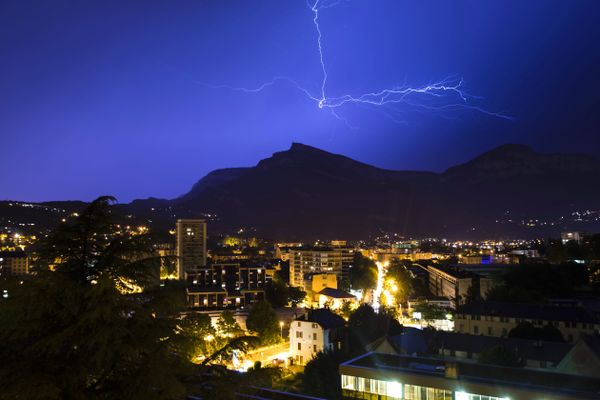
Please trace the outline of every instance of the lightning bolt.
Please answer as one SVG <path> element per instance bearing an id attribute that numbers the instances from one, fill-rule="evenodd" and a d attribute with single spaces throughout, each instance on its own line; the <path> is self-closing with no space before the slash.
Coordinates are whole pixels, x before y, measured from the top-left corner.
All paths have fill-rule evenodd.
<path id="1" fill-rule="evenodd" d="M 236 87 L 225 85 L 210 85 L 198 82 L 207 87 L 214 89 L 226 89 L 248 93 L 258 93 L 279 83 L 287 83 L 301 92 L 309 99 L 315 102 L 319 109 L 327 109 L 336 118 L 342 121 L 350 128 L 355 128 L 335 110 L 351 103 L 359 106 L 376 107 L 397 122 L 390 111 L 390 106 L 402 104 L 415 108 L 443 114 L 460 110 L 470 110 L 491 116 L 509 120 L 514 120 L 511 116 L 502 113 L 489 111 L 470 102 L 477 97 L 468 94 L 463 88 L 463 78 L 454 76 L 419 87 L 413 87 L 406 85 L 398 86 L 358 95 L 346 94 L 335 97 L 327 97 L 326 90 L 328 76 L 323 47 L 323 36 L 319 22 L 320 11 L 332 8 L 340 4 L 342 0 L 326 4 L 320 0 L 316 0 L 311 4 L 310 0 L 307 0 L 307 5 L 313 14 L 312 20 L 317 34 L 316 41 L 322 76 L 319 94 L 315 95 L 291 78 L 283 76 L 278 76 L 254 88 Z M 419 100 L 423 98 L 429 98 L 437 101 L 437 104 L 428 104 Z"/>

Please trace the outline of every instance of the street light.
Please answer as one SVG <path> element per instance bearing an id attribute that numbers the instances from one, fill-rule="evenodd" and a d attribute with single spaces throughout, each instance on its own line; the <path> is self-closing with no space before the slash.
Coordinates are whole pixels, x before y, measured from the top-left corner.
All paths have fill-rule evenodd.
<path id="1" fill-rule="evenodd" d="M 283 330 L 284 322 L 282 321 L 279 322 L 280 327 L 281 337 L 283 340 Z"/>

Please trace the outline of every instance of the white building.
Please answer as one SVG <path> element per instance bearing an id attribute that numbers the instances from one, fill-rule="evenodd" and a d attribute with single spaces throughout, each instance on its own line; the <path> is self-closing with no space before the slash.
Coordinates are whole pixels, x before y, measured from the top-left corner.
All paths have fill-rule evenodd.
<path id="1" fill-rule="evenodd" d="M 343 338 L 344 324 L 345 322 L 343 318 L 326 309 L 311 310 L 291 323 L 290 330 L 290 353 L 295 363 L 299 365 L 305 365 L 320 351 L 337 349 L 341 348 Z"/>

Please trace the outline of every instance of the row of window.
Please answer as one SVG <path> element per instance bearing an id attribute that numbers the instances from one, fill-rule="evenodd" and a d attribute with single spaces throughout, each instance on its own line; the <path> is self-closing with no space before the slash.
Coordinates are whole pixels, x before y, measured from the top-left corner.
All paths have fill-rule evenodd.
<path id="1" fill-rule="evenodd" d="M 498 397 L 469 393 L 458 391 L 454 392 L 450 390 L 406 384 L 398 382 L 393 382 L 346 375 L 341 375 L 341 381 L 342 389 L 345 397 L 364 399 L 391 400 L 399 400 L 403 399 L 408 400 L 507 400 L 507 398 Z"/>
<path id="2" fill-rule="evenodd" d="M 316 345 L 312 345 L 312 351 L 315 353 L 319 352 L 318 351 L 317 345 L 315 344 Z M 298 342 L 297 345 L 297 349 L 298 351 L 302 351 L 302 343 Z M 310 344 L 309 347 L 310 349 Z"/>
<path id="3" fill-rule="evenodd" d="M 456 314 L 455 319 L 459 319 L 491 321 L 497 321 L 505 323 L 510 323 L 514 321 L 514 323 L 526 322 L 530 322 L 534 325 L 538 325 L 543 326 L 549 324 L 558 327 L 562 325 L 568 328 L 572 328 L 593 329 L 593 323 L 581 323 L 567 321 L 563 322 L 554 321 L 538 320 L 525 319 L 521 318 L 500 317 L 490 316 L 472 315 Z"/>
<path id="4" fill-rule="evenodd" d="M 296 338 L 303 338 L 303 332 L 301 331 L 296 331 Z M 312 340 L 317 340 L 317 333 L 313 333 L 312 336 Z"/>

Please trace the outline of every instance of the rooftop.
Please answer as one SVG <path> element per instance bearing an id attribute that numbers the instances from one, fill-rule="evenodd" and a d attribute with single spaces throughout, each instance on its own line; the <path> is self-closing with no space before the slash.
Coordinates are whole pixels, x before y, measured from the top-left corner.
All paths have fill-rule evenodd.
<path id="1" fill-rule="evenodd" d="M 297 318 L 296 321 L 302 321 L 311 322 L 319 324 L 322 328 L 327 329 L 343 327 L 345 323 L 344 319 L 340 316 L 334 313 L 327 309 L 316 309 L 312 310 L 309 310 L 307 314 Z"/>
<path id="2" fill-rule="evenodd" d="M 436 270 L 444 273 L 453 277 L 457 279 L 469 278 L 474 277 L 472 273 L 452 268 L 439 265 L 430 265 L 428 266 L 427 267 L 428 271 L 433 270 L 431 269 Z"/>
<path id="3" fill-rule="evenodd" d="M 340 369 L 342 373 L 347 373 L 357 367 L 361 372 L 368 368 L 383 376 L 389 376 L 395 374 L 401 374 L 406 377 L 411 375 L 436 377 L 444 379 L 449 383 L 459 385 L 468 383 L 498 387 L 532 390 L 552 393 L 556 392 L 578 396 L 576 398 L 596 398 L 600 392 L 600 380 L 572 375 L 546 371 L 520 368 L 510 368 L 466 362 L 454 361 L 447 363 L 443 360 L 431 358 L 375 353 L 369 353 L 341 364 Z M 456 367 L 457 378 L 446 376 L 446 368 L 451 365 Z"/>
<path id="4" fill-rule="evenodd" d="M 20 250 L 15 250 L 17 251 L 0 251 L 0 258 L 22 258 L 27 257 L 26 253 L 24 251 Z"/>
<path id="5" fill-rule="evenodd" d="M 353 295 L 345 291 L 338 289 L 331 288 L 327 287 L 320 291 L 319 294 L 338 299 L 354 299 L 357 298 Z"/>

